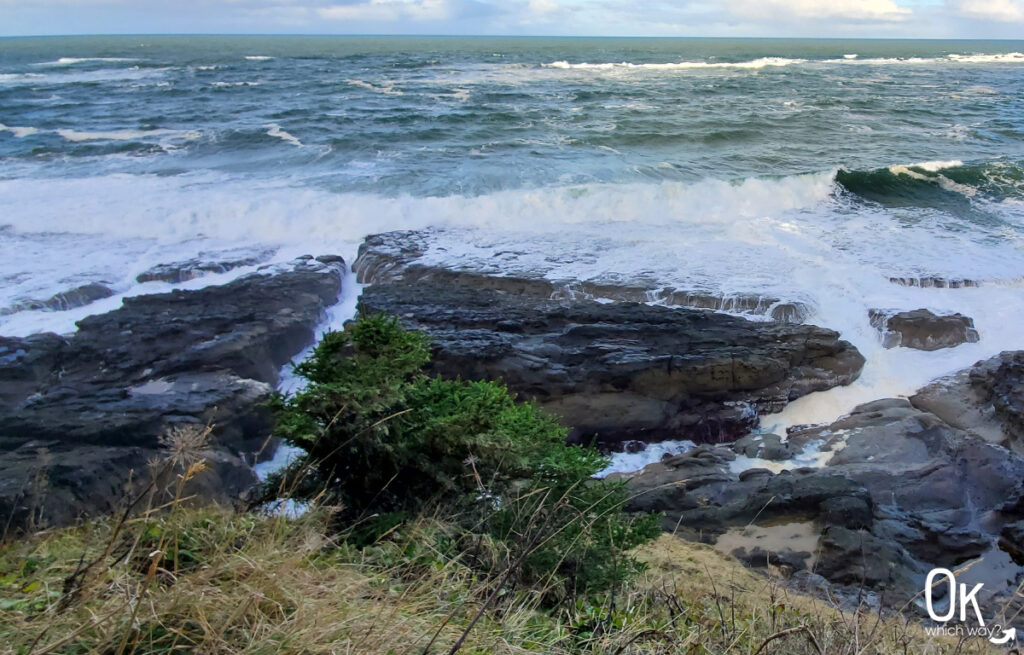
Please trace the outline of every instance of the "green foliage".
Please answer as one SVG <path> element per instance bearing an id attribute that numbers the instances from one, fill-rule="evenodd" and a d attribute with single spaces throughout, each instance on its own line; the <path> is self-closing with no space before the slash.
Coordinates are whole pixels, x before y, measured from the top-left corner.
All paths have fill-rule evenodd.
<path id="1" fill-rule="evenodd" d="M 540 585 L 546 596 L 557 598 L 609 588 L 639 571 L 641 566 L 624 552 L 658 536 L 657 517 L 628 518 L 621 513 L 628 494 L 622 483 L 591 479 L 607 462 L 596 450 L 565 444 L 566 429 L 532 403 L 518 403 L 503 384 L 487 381 L 444 380 L 426 375 L 423 369 L 430 359 L 426 335 L 403 330 L 395 317 L 368 316 L 348 325 L 344 331 L 326 334 L 311 356 L 295 369 L 309 384 L 293 396 L 278 396 L 271 402 L 277 418 L 276 435 L 306 452 L 270 485 L 279 495 L 308 500 L 315 498 L 337 505 L 352 542 L 362 546 L 399 527 L 402 520 L 432 505 L 451 508 L 465 527 L 507 543 L 506 569 L 514 569 L 513 583 Z"/>
<path id="2" fill-rule="evenodd" d="M 655 539 L 661 532 L 658 515 L 629 517 L 622 514 L 622 508 L 629 496 L 623 482 L 589 480 L 579 477 L 552 478 L 542 475 L 534 478 L 515 495 L 507 498 L 487 522 L 490 530 L 497 536 L 525 544 L 527 554 L 522 563 L 520 579 L 525 583 L 543 588 L 549 600 L 571 598 L 615 587 L 643 570 L 643 566 L 627 554 L 631 549 Z"/>
<path id="3" fill-rule="evenodd" d="M 310 357 L 295 370 L 309 381 L 307 388 L 290 397 L 277 397 L 272 404 L 277 416 L 276 434 L 308 454 L 293 465 L 285 478 L 295 486 L 292 497 L 311 498 L 325 492 L 329 501 L 339 504 L 351 520 L 365 517 L 372 513 L 416 512 L 432 501 L 501 494 L 513 480 L 529 477 L 558 449 L 579 451 L 564 445 L 565 429 L 531 404 L 517 404 L 504 386 L 493 382 L 448 381 L 427 376 L 421 369 L 430 359 L 425 335 L 403 330 L 394 318 L 376 316 L 360 319 L 342 332 L 328 333 Z"/>

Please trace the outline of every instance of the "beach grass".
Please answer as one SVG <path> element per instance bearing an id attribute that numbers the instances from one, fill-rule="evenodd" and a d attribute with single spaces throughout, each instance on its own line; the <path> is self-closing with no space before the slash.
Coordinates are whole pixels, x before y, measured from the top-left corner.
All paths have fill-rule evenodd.
<path id="1" fill-rule="evenodd" d="M 412 520 L 369 547 L 356 548 L 335 536 L 331 508 L 314 508 L 297 517 L 178 505 L 130 518 L 108 517 L 70 528 L 40 532 L 6 543 L 0 551 L 0 650 L 17 654 L 68 653 L 345 653 L 452 653 L 498 654 L 641 653 L 852 654 L 865 653 L 985 653 L 988 645 L 981 639 L 960 642 L 927 636 L 915 617 L 839 610 L 834 603 L 792 591 L 780 577 L 755 572 L 708 546 L 686 542 L 667 533 L 635 552 L 647 570 L 612 593 L 551 608 L 543 605 L 544 588 L 495 588 L 496 579 L 467 564 L 468 551 L 452 547 L 459 529 L 435 516 Z"/>

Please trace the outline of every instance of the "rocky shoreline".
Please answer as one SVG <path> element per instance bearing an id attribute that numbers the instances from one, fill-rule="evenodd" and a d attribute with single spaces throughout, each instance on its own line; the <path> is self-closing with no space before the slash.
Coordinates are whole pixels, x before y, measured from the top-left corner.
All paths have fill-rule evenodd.
<path id="1" fill-rule="evenodd" d="M 623 442 L 689 439 L 701 442 L 733 441 L 757 426 L 759 415 L 779 411 L 792 399 L 854 381 L 865 362 L 855 348 L 832 331 L 805 325 L 757 322 L 704 310 L 661 307 L 628 302 L 601 303 L 590 300 L 552 300 L 536 295 L 429 282 L 369 285 L 359 300 L 359 311 L 399 315 L 407 328 L 427 330 L 434 347 L 433 369 L 442 376 L 501 380 L 522 398 L 535 400 L 573 428 L 572 439 L 586 443 L 595 437 L 602 446 L 616 450 Z"/>
<path id="2" fill-rule="evenodd" d="M 109 512 L 146 485 L 148 462 L 167 451 L 162 442 L 173 430 L 214 428 L 204 454 L 210 468 L 184 492 L 228 504 L 257 481 L 250 466 L 269 438 L 269 418 L 261 407 L 276 386 L 280 369 L 313 340 L 326 308 L 334 304 L 340 294 L 344 263 L 339 257 L 310 258 L 262 268 L 222 286 L 127 298 L 120 309 L 79 320 L 77 332 L 67 337 L 49 333 L 22 338 L 0 338 L 0 521 L 10 529 L 65 525 L 81 517 Z"/>
<path id="3" fill-rule="evenodd" d="M 808 394 L 850 384 L 860 375 L 865 358 L 832 330 L 805 324 L 809 308 L 772 297 L 721 297 L 702 292 L 593 281 L 560 281 L 432 265 L 422 233 L 401 232 L 367 237 L 352 270 L 366 284 L 358 311 L 394 313 L 406 327 L 429 332 L 434 351 L 434 372 L 442 376 L 501 380 L 523 399 L 532 399 L 573 427 L 572 440 L 621 451 L 654 441 L 688 439 L 700 446 L 623 476 L 636 495 L 631 510 L 663 512 L 665 529 L 735 555 L 751 567 L 779 570 L 802 588 L 898 608 L 915 604 L 929 568 L 957 568 L 979 559 L 970 571 L 986 585 L 985 608 L 1021 607 L 1013 592 L 1024 570 L 1024 352 L 1006 353 L 932 383 L 910 398 L 877 399 L 826 425 L 796 426 L 783 436 L 759 432 L 759 417 Z M 251 466 L 266 445 L 270 423 L 261 406 L 277 384 L 280 369 L 313 341 L 326 309 L 337 302 L 346 268 L 340 258 L 328 256 L 263 267 L 221 286 L 128 298 L 119 309 L 80 320 L 76 334 L 0 338 L 0 520 L 12 529 L 70 524 L 81 517 L 109 512 L 142 483 L 139 473 L 163 451 L 162 437 L 177 428 L 215 426 L 205 455 L 211 468 L 188 492 L 230 504 L 256 482 Z M 969 317 L 936 315 L 909 308 L 872 314 L 873 322 L 892 345 L 933 350 L 978 340 Z M 258 262 L 266 253 L 221 263 L 187 262 L 153 268 L 154 279 L 177 282 Z M 60 311 L 60 302 L 39 306 Z"/>

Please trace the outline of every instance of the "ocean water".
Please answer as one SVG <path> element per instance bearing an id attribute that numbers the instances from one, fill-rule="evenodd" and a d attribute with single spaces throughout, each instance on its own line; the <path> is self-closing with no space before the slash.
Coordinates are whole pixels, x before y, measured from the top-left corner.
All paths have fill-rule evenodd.
<path id="1" fill-rule="evenodd" d="M 429 229 L 436 235 L 429 257 L 437 261 L 567 278 L 644 283 L 725 294 L 759 294 L 810 306 L 810 322 L 837 329 L 869 358 L 862 379 L 851 387 L 805 398 L 765 423 L 770 427 L 833 418 L 862 400 L 910 392 L 930 379 L 1024 342 L 1024 42 L 669 39 L 318 37 L 150 37 L 0 38 L 0 335 L 72 331 L 79 317 L 116 307 L 124 296 L 161 290 L 170 285 L 133 281 L 148 266 L 207 253 L 276 249 L 275 259 L 336 251 L 351 260 L 364 235 L 392 229 Z M 867 310 L 920 308 L 973 316 L 982 341 L 935 353 L 883 349 Z M 71 311 L 11 311 L 17 304 L 91 282 L 107 283 L 117 295 Z M 889 281 L 894 277 L 972 280 L 979 286 L 948 289 L 904 287 Z M 192 286 L 221 282 L 250 268 L 188 282 Z"/>

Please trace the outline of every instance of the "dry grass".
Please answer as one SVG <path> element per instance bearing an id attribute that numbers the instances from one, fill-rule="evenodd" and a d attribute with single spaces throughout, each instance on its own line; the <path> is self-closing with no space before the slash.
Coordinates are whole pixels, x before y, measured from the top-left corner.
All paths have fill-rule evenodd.
<path id="1" fill-rule="evenodd" d="M 34 655 L 49 653 L 114 655 L 152 653 L 266 654 L 342 654 L 455 653 L 489 655 L 586 653 L 620 655 L 643 653 L 832 655 L 990 653 L 982 640 L 960 643 L 926 637 L 921 627 L 907 617 L 841 612 L 831 604 L 789 591 L 779 580 L 762 576 L 708 547 L 664 535 L 637 553 L 649 568 L 628 587 L 606 597 L 582 599 L 555 609 L 542 607 L 546 589 L 507 588 L 508 554 L 500 545 L 432 517 L 405 524 L 374 545 L 357 550 L 331 531 L 331 508 L 314 508 L 297 518 L 189 506 L 183 490 L 205 468 L 200 454 L 209 430 L 175 436 L 166 461 L 157 464 L 146 495 L 127 500 L 124 513 L 73 528 L 41 532 L 0 546 L 0 652 Z"/>
<path id="2" fill-rule="evenodd" d="M 41 533 L 0 549 L 0 649 L 16 653 L 448 653 L 492 589 L 460 560 L 452 526 L 425 519 L 392 534 L 388 541 L 359 551 L 326 536 L 327 509 L 315 510 L 297 519 L 231 513 L 222 509 L 179 509 L 122 523 L 113 517 L 72 529 Z M 539 610 L 535 592 L 509 589 L 470 632 L 461 653 L 748 653 L 818 653 L 982 653 L 983 642 L 960 644 L 932 640 L 907 619 L 843 613 L 826 603 L 794 593 L 709 548 L 665 535 L 641 552 L 651 568 L 619 595 L 554 611 Z M 98 562 L 82 577 L 83 562 Z"/>
<path id="3" fill-rule="evenodd" d="M 927 636 L 918 620 L 909 616 L 879 613 L 865 608 L 858 612 L 841 611 L 835 602 L 795 592 L 777 575 L 762 575 L 744 567 L 736 560 L 702 544 L 687 542 L 666 535 L 642 550 L 642 557 L 650 566 L 648 573 L 636 583 L 634 593 L 651 595 L 671 612 L 685 615 L 681 622 L 693 622 L 690 633 L 680 637 L 673 652 L 730 653 L 776 653 L 790 655 L 818 653 L 849 655 L 884 653 L 999 653 L 981 638 L 962 641 Z"/>

